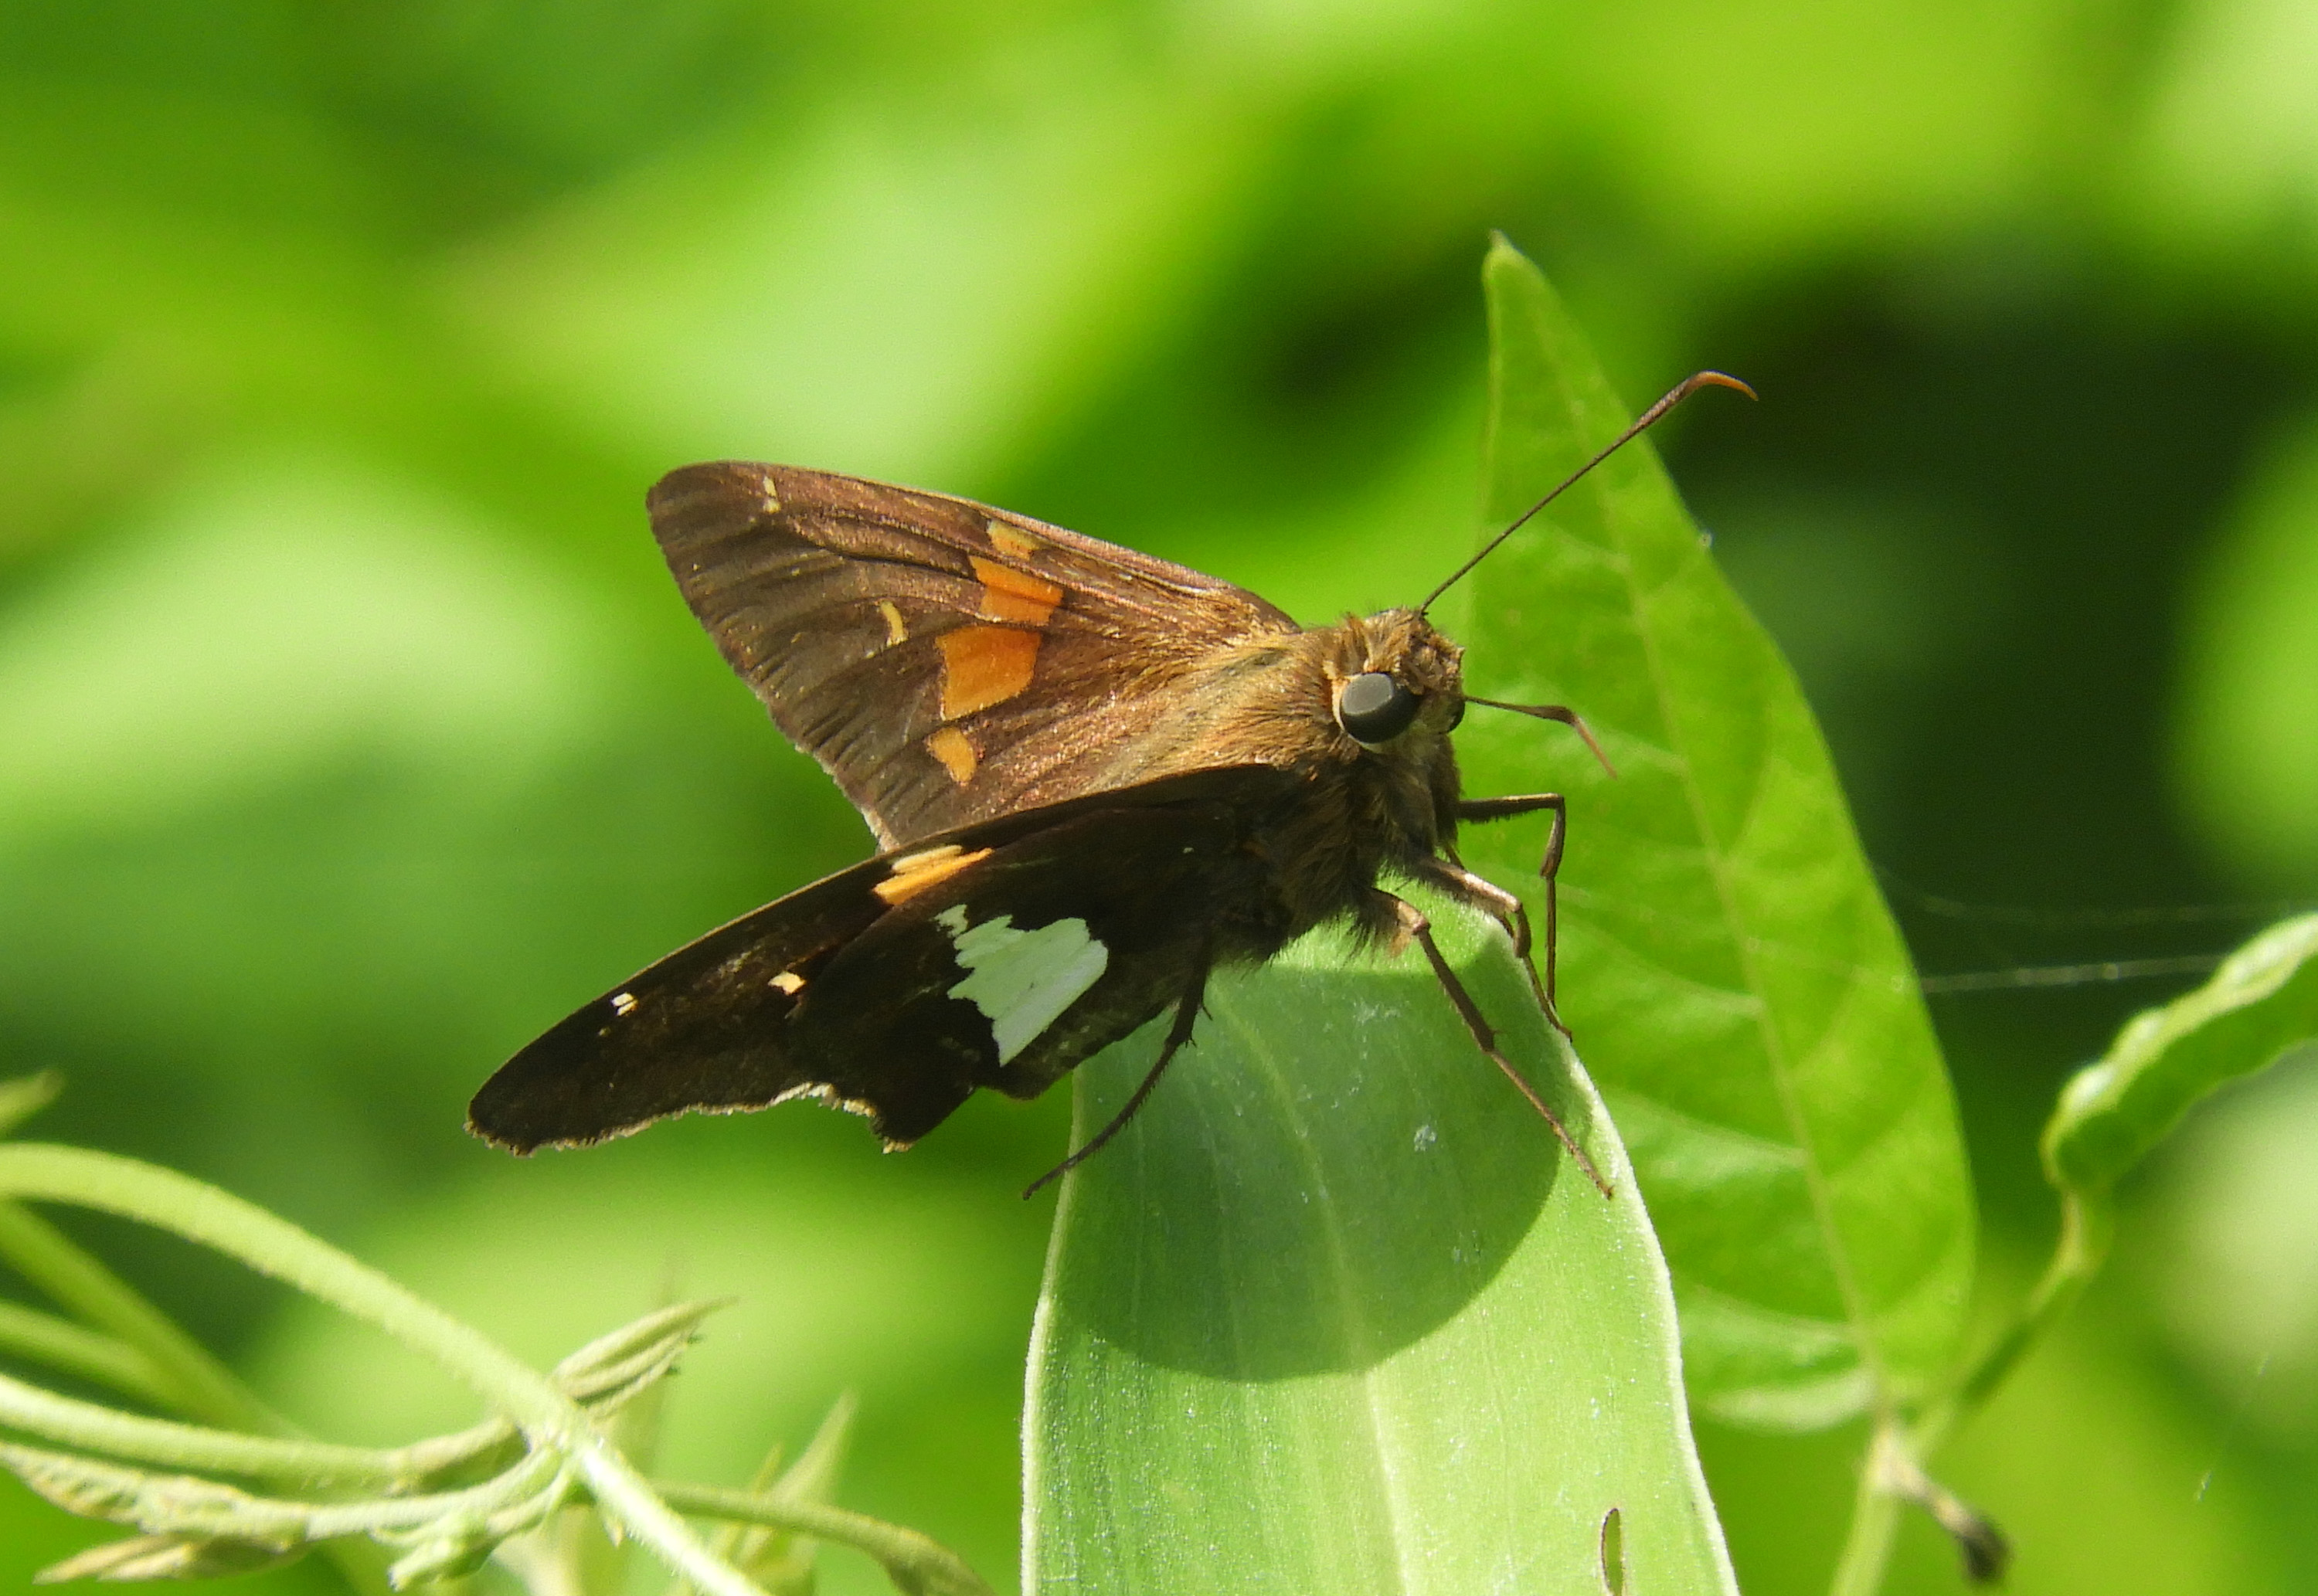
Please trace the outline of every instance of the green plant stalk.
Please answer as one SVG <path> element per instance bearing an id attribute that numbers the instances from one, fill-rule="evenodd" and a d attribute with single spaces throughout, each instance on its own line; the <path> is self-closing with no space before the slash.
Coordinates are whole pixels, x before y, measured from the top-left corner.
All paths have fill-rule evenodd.
<path id="1" fill-rule="evenodd" d="M 171 1390 L 148 1357 L 119 1338 L 91 1330 L 70 1321 L 10 1302 L 0 1301 L 0 1351 L 94 1382 L 137 1401 L 161 1407 L 171 1407 Z"/>
<path id="2" fill-rule="evenodd" d="M 1873 1596 L 1881 1589 L 1896 1534 L 1902 1501 L 1890 1489 L 1886 1471 L 1879 1466 L 1884 1448 L 1892 1444 L 1891 1425 L 1880 1421 L 1873 1433 L 1869 1453 L 1859 1467 L 1851 1523 L 1830 1590 L 1830 1596 Z"/>
<path id="3" fill-rule="evenodd" d="M 751 1565 L 750 1542 L 773 1538 L 775 1531 L 737 1521 L 727 1521 L 711 1541 L 712 1548 L 721 1556 L 746 1569 Z M 757 1470 L 748 1489 L 751 1495 L 770 1493 L 779 1480 L 784 1449 L 777 1441 Z M 692 1596 L 688 1588 L 680 1581 L 672 1583 L 665 1596 Z"/>
<path id="4" fill-rule="evenodd" d="M 151 1371 L 156 1403 L 229 1428 L 281 1432 L 289 1427 L 263 1405 L 221 1363 L 110 1269 L 52 1225 L 16 1203 L 0 1198 L 0 1256 L 31 1285 L 113 1337 Z M 321 1548 L 357 1596 L 389 1596 L 384 1560 L 373 1547 L 346 1542 Z M 21 1119 L 24 1100 L 38 1107 L 48 1097 L 31 1099 L 18 1092 L 11 1110 Z"/>
<path id="5" fill-rule="evenodd" d="M 597 1504 L 676 1571 L 714 1596 L 763 1596 L 759 1587 L 713 1555 L 594 1428 L 576 1401 L 486 1339 L 371 1269 L 262 1209 L 186 1176 L 116 1156 L 35 1143 L 0 1146 L 0 1194 L 90 1206 L 153 1225 L 219 1251 L 367 1322 L 438 1362 L 541 1445 L 566 1456 Z"/>
<path id="6" fill-rule="evenodd" d="M 311 1484 L 368 1484 L 391 1489 L 414 1478 L 409 1454 L 298 1439 L 281 1439 L 143 1417 L 62 1396 L 0 1375 L 0 1427 L 112 1457 L 193 1472 L 213 1472 L 256 1477 L 292 1478 Z"/>
<path id="7" fill-rule="evenodd" d="M 52 1300 L 143 1354 L 155 1368 L 166 1405 L 219 1426 L 256 1430 L 279 1430 L 283 1425 L 224 1366 L 133 1289 L 53 1225 L 13 1202 L 0 1200 L 0 1258 Z M 0 1148 L 4 1154 L 39 1144 L 18 1143 Z"/>
<path id="8" fill-rule="evenodd" d="M 270 1540 L 286 1547 L 302 1540 L 323 1542 L 346 1536 L 416 1534 L 445 1522 L 483 1522 L 497 1514 L 530 1510 L 543 1513 L 561 1504 L 562 1490 L 548 1502 L 550 1485 L 561 1485 L 567 1466 L 561 1456 L 544 1449 L 530 1453 L 495 1480 L 450 1492 L 343 1502 L 319 1502 L 257 1496 L 205 1480 L 180 1482 L 159 1515 L 131 1507 L 115 1521 L 132 1521 L 153 1533 L 220 1535 Z M 0 1442 L 0 1461 L 45 1494 L 72 1493 L 71 1504 L 130 1501 L 154 1478 L 142 1471 L 67 1454 Z"/>
<path id="9" fill-rule="evenodd" d="M 1963 1557 L 1967 1579 L 1983 1584 L 2001 1580 L 2010 1552 L 2003 1535 L 1987 1519 L 1925 1471 L 1913 1449 L 1918 1441 L 1901 1423 L 1879 1423 L 1861 1473 L 1861 1493 L 1852 1538 L 1859 1550 L 1847 1554 L 1838 1569 L 1838 1587 L 1848 1596 L 1869 1596 L 1879 1587 L 1887 1565 L 1900 1502 L 1920 1507 L 1950 1537 Z"/>
<path id="10" fill-rule="evenodd" d="M 1903 1504 L 1930 1505 L 1905 1483 L 1921 1478 L 1921 1464 L 1936 1455 L 1950 1436 L 1985 1404 L 2028 1352 L 2075 1304 L 2105 1261 L 2114 1233 L 2114 1211 L 2106 1192 L 2062 1191 L 2062 1228 L 2046 1270 L 2011 1323 L 1993 1339 L 1945 1395 L 1909 1421 L 1893 1418 L 1878 1422 L 1860 1471 L 1851 1526 L 1830 1588 L 1830 1596 L 1873 1596 L 1882 1586 Z"/>
<path id="11" fill-rule="evenodd" d="M 456 1491 L 345 1503 L 314 1502 L 251 1496 L 222 1486 L 205 1486 L 200 1493 L 177 1491 L 160 1521 L 135 1512 L 118 1514 L 163 1535 L 217 1534 L 284 1547 L 304 1541 L 355 1535 L 444 1541 L 444 1526 L 464 1523 L 500 1537 L 533 1529 L 567 1502 L 573 1481 L 571 1460 L 544 1448 L 531 1453 L 494 1481 Z M 921 1534 L 796 1496 L 682 1484 L 655 1485 L 652 1489 L 678 1510 L 850 1546 L 881 1563 L 901 1590 L 930 1596 L 991 1596 L 988 1588 L 961 1559 Z M 78 1497 L 83 1510 L 138 1498 L 154 1483 L 138 1470 L 0 1443 L 0 1460 L 52 1496 Z M 237 1461 L 206 1455 L 193 1458 L 200 1466 Z M 424 1560 L 441 1555 L 424 1543 L 413 1556 Z"/>
<path id="12" fill-rule="evenodd" d="M 1956 1385 L 1954 1395 L 1930 1411 L 1917 1428 L 1922 1447 L 1935 1448 L 1985 1403 L 2026 1353 L 2077 1301 L 2106 1260 L 2114 1236 L 2115 1212 L 2107 1191 L 2064 1191 L 2062 1195 L 2062 1226 L 2053 1256 L 2039 1283 L 2012 1325 L 1991 1343 Z"/>
<path id="13" fill-rule="evenodd" d="M 830 1506 L 858 1408 L 858 1398 L 849 1391 L 840 1394 L 798 1458 L 784 1470 L 778 1446 L 764 1459 L 749 1492 L 780 1502 Z M 809 1581 L 813 1561 L 813 1538 L 768 1526 L 730 1523 L 721 1531 L 714 1544 L 721 1554 L 754 1576 L 776 1581 L 791 1571 Z"/>
<path id="14" fill-rule="evenodd" d="M 655 1486 L 668 1504 L 680 1512 L 782 1529 L 849 1547 L 867 1554 L 885 1567 L 899 1587 L 917 1596 L 990 1596 L 990 1588 L 956 1554 L 919 1532 L 830 1505 L 724 1487 L 656 1482 Z"/>

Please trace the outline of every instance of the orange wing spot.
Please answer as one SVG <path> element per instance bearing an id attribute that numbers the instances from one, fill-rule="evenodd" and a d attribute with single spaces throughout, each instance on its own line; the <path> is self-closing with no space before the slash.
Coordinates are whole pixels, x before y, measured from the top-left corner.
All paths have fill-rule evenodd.
<path id="1" fill-rule="evenodd" d="M 908 635 L 903 619 L 897 606 L 890 601 L 880 600 L 876 606 L 885 624 L 888 647 L 906 641 Z"/>
<path id="2" fill-rule="evenodd" d="M 1043 625 L 1065 596 L 1064 588 L 1037 577 L 976 557 L 968 558 L 983 587 L 983 614 L 992 619 Z"/>
<path id="3" fill-rule="evenodd" d="M 945 727 L 926 739 L 926 747 L 943 766 L 955 783 L 962 786 L 971 781 L 978 764 L 978 754 L 965 735 L 955 727 Z"/>
<path id="4" fill-rule="evenodd" d="M 990 848 L 966 854 L 954 845 L 947 845 L 896 858 L 891 864 L 893 874 L 872 889 L 888 905 L 901 904 L 989 856 Z"/>
<path id="5" fill-rule="evenodd" d="M 1025 558 L 1047 545 L 1028 533 L 994 519 L 986 522 L 986 532 L 992 544 L 1001 552 L 1019 559 Z"/>
<path id="6" fill-rule="evenodd" d="M 968 626 L 940 633 L 937 639 L 945 660 L 939 710 L 944 720 L 953 721 L 1011 698 L 1027 688 L 1032 678 L 1041 640 L 1038 632 L 996 626 Z"/>

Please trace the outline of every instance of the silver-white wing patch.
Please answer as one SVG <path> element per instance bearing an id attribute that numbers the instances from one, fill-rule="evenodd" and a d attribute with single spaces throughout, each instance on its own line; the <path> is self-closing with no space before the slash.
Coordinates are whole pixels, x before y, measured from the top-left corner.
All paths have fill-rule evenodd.
<path id="1" fill-rule="evenodd" d="M 1010 1063 L 1100 978 L 1108 965 L 1108 948 L 1090 935 L 1085 920 L 1067 918 L 1028 931 L 1014 928 L 1011 914 L 969 927 L 965 906 L 956 904 L 935 918 L 951 937 L 957 964 L 971 973 L 948 994 L 974 1003 L 990 1021 L 1000 1063 Z"/>

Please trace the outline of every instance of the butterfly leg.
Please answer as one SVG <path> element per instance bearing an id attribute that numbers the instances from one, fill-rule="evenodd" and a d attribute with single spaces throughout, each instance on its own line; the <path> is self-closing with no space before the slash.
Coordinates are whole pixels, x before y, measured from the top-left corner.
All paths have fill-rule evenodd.
<path id="1" fill-rule="evenodd" d="M 1487 822 L 1550 809 L 1553 817 L 1539 873 L 1546 886 L 1544 997 L 1545 1008 L 1558 1027 L 1562 1028 L 1554 1002 L 1558 940 L 1558 873 L 1566 843 L 1567 819 L 1565 800 L 1560 794 L 1542 794 L 1460 802 L 1457 817 L 1463 822 Z"/>
<path id="2" fill-rule="evenodd" d="M 1422 947 L 1436 978 L 1482 1053 L 1500 1069 L 1547 1123 L 1583 1171 L 1606 1199 L 1615 1192 L 1538 1092 L 1497 1047 L 1495 1033 L 1438 947 L 1428 919 L 1413 904 L 1386 893 L 1400 931 Z"/>
<path id="3" fill-rule="evenodd" d="M 1467 869 L 1452 850 L 1444 850 L 1446 856 L 1431 861 L 1421 875 L 1424 880 L 1495 918 L 1508 935 L 1541 1009 L 1550 1023 L 1574 1042 L 1574 1036 L 1556 1009 L 1550 974 L 1542 980 L 1532 956 L 1533 937 L 1526 909 L 1519 898 Z"/>
<path id="4" fill-rule="evenodd" d="M 1173 1020 L 1155 1063 L 1119 1111 L 1083 1145 L 1029 1185 L 1022 1194 L 1026 1200 L 1096 1152 L 1120 1132 L 1143 1106 L 1180 1048 L 1190 1040 L 1202 1004 L 1209 967 L 1204 959 L 1199 965 L 1189 988 L 1177 1003 Z"/>

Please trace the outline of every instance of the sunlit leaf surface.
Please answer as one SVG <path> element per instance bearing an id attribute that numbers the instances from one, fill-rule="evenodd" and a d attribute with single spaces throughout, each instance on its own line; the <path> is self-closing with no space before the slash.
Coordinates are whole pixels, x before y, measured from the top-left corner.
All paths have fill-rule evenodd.
<path id="1" fill-rule="evenodd" d="M 1567 494 L 1476 572 L 1460 630 L 1469 686 L 1485 696 L 1572 704 L 1586 717 L 1621 774 L 1613 781 L 1553 728 L 1476 709 L 1460 738 L 1469 793 L 1493 794 L 1560 786 L 1571 794 L 1561 973 L 1564 1007 L 1635 1161 L 1674 1274 L 1691 1389 L 1719 1418 L 1776 1427 L 1813 1428 L 1924 1389 L 1953 1354 L 1971 1275 L 1973 1221 L 1954 1104 L 1909 958 L 1865 865 L 1819 732 L 1788 667 L 1727 586 L 1645 442 L 1629 449 Z M 1493 332 L 1493 428 L 1487 501 L 1493 521 L 1509 520 L 1614 435 L 1629 419 L 1551 290 L 1527 260 L 1501 245 L 1487 266 Z M 1471 833 L 1466 856 L 1509 884 L 1534 881 L 1542 820 Z M 1693 404 L 1744 401 L 1712 391 Z"/>
<path id="2" fill-rule="evenodd" d="M 1605 1201 L 1474 1045 L 1415 952 L 1396 963 L 1355 958 L 1324 931 L 1260 971 L 1217 982 L 1199 1037 L 1119 1141 L 1068 1177 L 1042 1293 L 1026 1419 L 1026 1590 L 1137 1592 L 1602 1592 L 1604 1520 L 1615 1509 L 1624 1589 L 1661 1593 L 1734 1589 L 1689 1440 L 1665 1270 L 1618 1146 L 1590 1088 L 1559 1052 L 1502 939 L 1438 903 L 1429 904 L 1482 1009 L 1620 1190 Z M 1113 1114 L 1147 1066 L 1158 1034 L 1149 1028 L 1081 1069 L 1078 1134 Z"/>

